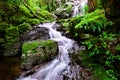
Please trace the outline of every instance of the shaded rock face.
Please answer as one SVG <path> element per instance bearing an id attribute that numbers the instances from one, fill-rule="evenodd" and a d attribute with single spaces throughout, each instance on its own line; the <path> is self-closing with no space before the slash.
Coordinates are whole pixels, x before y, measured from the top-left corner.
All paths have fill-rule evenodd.
<path id="1" fill-rule="evenodd" d="M 22 36 L 22 40 L 23 42 L 27 41 L 38 40 L 45 40 L 49 39 L 50 35 L 49 37 L 48 29 L 44 28 L 40 27 L 42 28 L 35 26 L 33 30 L 30 31 Z M 44 35 L 44 36 L 43 37 L 43 35 Z"/>
<path id="2" fill-rule="evenodd" d="M 4 55 L 5 57 L 12 56 L 19 54 L 21 52 L 20 49 L 20 42 L 17 42 L 11 45 L 8 45 L 4 46 Z"/>
<path id="3" fill-rule="evenodd" d="M 58 47 L 57 42 L 50 40 L 47 40 L 43 41 L 35 41 L 27 42 L 23 43 L 22 49 L 23 47 L 22 53 L 23 51 L 22 58 L 22 69 L 27 70 L 31 69 L 33 66 L 37 65 L 42 63 L 53 59 L 57 55 L 58 51 Z"/>

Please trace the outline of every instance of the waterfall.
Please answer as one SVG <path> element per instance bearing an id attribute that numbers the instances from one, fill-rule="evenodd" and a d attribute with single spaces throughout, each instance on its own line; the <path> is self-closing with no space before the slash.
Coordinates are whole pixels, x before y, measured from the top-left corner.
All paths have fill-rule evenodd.
<path id="1" fill-rule="evenodd" d="M 85 14 L 85 6 L 86 6 L 88 1 L 86 0 L 74 0 L 73 3 L 73 15 L 72 16 L 74 17 L 78 15 L 79 15 L 83 16 L 81 15 Z"/>
<path id="2" fill-rule="evenodd" d="M 50 39 L 58 42 L 59 52 L 58 56 L 52 61 L 46 65 L 45 64 L 44 68 L 41 68 L 35 73 L 34 74 L 27 77 L 18 79 L 19 80 L 63 80 L 63 76 L 61 74 L 64 69 L 70 66 L 68 65 L 71 61 L 68 54 L 68 50 L 72 48 L 74 41 L 70 39 L 65 37 L 66 36 L 62 36 L 60 32 L 59 32 L 54 29 L 53 30 L 53 25 L 56 23 L 52 22 L 54 23 L 49 23 L 39 24 L 39 28 L 40 27 L 48 28 L 49 30 Z M 62 45 L 60 44 L 59 43 L 59 42 L 63 44 Z"/>
<path id="3" fill-rule="evenodd" d="M 59 53 L 58 54 L 55 59 L 51 61 L 45 65 L 44 65 L 37 70 L 39 71 L 37 71 L 33 74 L 26 77 L 23 77 L 16 80 L 64 80 L 64 78 L 63 74 L 69 73 L 67 75 L 70 77 L 66 80 L 79 80 L 81 79 L 79 69 L 81 69 L 78 65 L 70 67 L 72 66 L 68 64 L 71 63 L 70 56 L 69 58 L 68 50 L 69 50 L 74 46 L 72 45 L 76 42 L 75 41 L 68 38 L 64 36 L 62 36 L 60 32 L 53 28 L 54 27 L 56 27 L 53 25 L 57 23 L 53 22 L 54 23 L 46 23 L 40 24 L 37 26 L 47 28 L 49 31 L 50 39 L 55 41 L 58 42 Z M 87 3 L 87 0 L 74 0 L 76 1 L 72 1 L 75 3 L 73 9 L 74 9 L 73 13 L 73 17 L 79 14 L 79 15 L 83 15 L 85 13 L 84 8 L 84 7 Z M 71 70 L 72 68 L 72 72 Z"/>

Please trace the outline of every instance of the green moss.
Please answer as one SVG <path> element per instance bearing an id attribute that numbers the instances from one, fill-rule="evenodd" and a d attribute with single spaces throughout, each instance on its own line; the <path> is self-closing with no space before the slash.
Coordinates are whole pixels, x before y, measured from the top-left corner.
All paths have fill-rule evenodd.
<path id="1" fill-rule="evenodd" d="M 118 44 L 116 48 L 117 51 L 120 51 L 120 44 Z"/>
<path id="2" fill-rule="evenodd" d="M 65 12 L 70 13 L 71 12 L 72 6 L 73 5 L 68 5 L 67 7 L 67 11 Z"/>
<path id="3" fill-rule="evenodd" d="M 8 43 L 13 43 L 17 41 L 19 41 L 20 37 L 19 36 L 19 32 L 17 27 L 11 26 L 11 27 L 6 29 L 6 36 L 5 36 Z"/>
<path id="4" fill-rule="evenodd" d="M 34 15 L 30 13 L 30 10 L 29 9 L 22 5 L 20 5 L 19 8 L 21 12 L 24 12 L 21 14 L 24 14 L 29 17 L 33 17 Z"/>
<path id="5" fill-rule="evenodd" d="M 5 22 L 1 22 L 3 23 L 0 23 L 0 31 L 6 31 L 6 30 L 9 26 L 10 25 Z"/>
<path id="6" fill-rule="evenodd" d="M 23 34 L 24 33 L 32 29 L 32 26 L 28 23 L 24 23 L 22 24 L 21 24 L 18 26 L 19 32 Z"/>
<path id="7" fill-rule="evenodd" d="M 107 69 L 102 65 L 100 64 L 88 55 L 87 51 L 81 51 L 78 56 L 82 57 L 80 59 L 80 60 L 82 64 L 82 66 L 88 67 L 92 72 L 92 75 L 90 80 L 117 80 L 115 74 L 115 72 L 111 69 Z"/>
<path id="8" fill-rule="evenodd" d="M 17 14 L 12 17 L 11 18 L 11 22 L 13 22 L 18 25 L 18 24 L 22 24 L 23 22 L 27 22 L 25 21 L 29 19 L 30 18 L 24 15 Z"/>
<path id="9" fill-rule="evenodd" d="M 33 53 L 34 53 L 36 48 L 37 48 L 40 43 L 39 41 L 33 41 L 31 42 L 27 42 L 22 45 L 22 53 L 25 54 L 29 53 L 29 51 Z"/>
<path id="10" fill-rule="evenodd" d="M 70 28 L 70 32 L 71 32 L 73 36 L 74 34 L 74 36 L 79 38 L 81 32 L 82 33 L 89 33 L 94 35 L 98 35 L 102 33 L 103 30 L 107 29 L 107 27 L 112 25 L 112 22 L 108 21 L 106 17 L 105 16 L 104 10 L 100 9 L 95 10 L 94 12 L 88 13 L 82 16 L 76 16 L 74 19 L 73 17 L 69 23 Z M 78 34 L 77 36 L 75 35 Z"/>
<path id="11" fill-rule="evenodd" d="M 42 48 L 49 47 L 49 49 L 52 49 L 54 45 L 55 47 L 55 45 L 52 40 L 48 40 L 44 41 L 39 41 L 25 42 L 22 46 L 22 53 L 25 54 L 30 53 L 28 52 L 35 53 L 37 48 L 40 47 Z"/>
<path id="12" fill-rule="evenodd" d="M 97 8 L 102 9 L 103 7 L 102 8 L 102 4 L 101 0 L 97 0 Z"/>
<path id="13" fill-rule="evenodd" d="M 7 28 L 6 33 L 8 36 L 16 37 L 19 36 L 19 32 L 17 27 L 12 26 L 9 28 Z"/>
<path id="14" fill-rule="evenodd" d="M 41 10 L 38 14 L 39 14 L 41 19 L 43 18 L 44 20 L 44 22 L 48 22 L 55 21 L 56 17 L 57 16 L 55 16 L 51 13 L 45 10 Z"/>
<path id="15" fill-rule="evenodd" d="M 40 21 L 41 20 L 37 19 L 33 18 L 35 19 L 30 19 L 26 20 L 26 22 L 32 25 L 34 25 L 40 23 Z"/>
<path id="16" fill-rule="evenodd" d="M 4 38 L 0 38 L 0 44 L 3 43 L 1 44 L 5 43 L 5 39 Z"/>

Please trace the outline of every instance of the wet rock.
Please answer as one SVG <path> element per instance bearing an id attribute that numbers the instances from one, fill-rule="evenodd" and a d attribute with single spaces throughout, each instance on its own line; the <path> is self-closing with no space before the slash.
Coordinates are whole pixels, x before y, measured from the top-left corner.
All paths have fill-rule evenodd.
<path id="1" fill-rule="evenodd" d="M 0 44 L 2 48 L 0 52 L 2 52 L 0 54 L 5 57 L 9 57 L 14 56 L 20 54 L 20 46 L 21 48 L 20 44 L 19 40 L 20 40 L 19 32 L 17 27 L 11 25 L 5 29 L 4 34 L 5 32 L 4 36 L 0 36 L 3 38 L 0 38 Z"/>
<path id="2" fill-rule="evenodd" d="M 86 68 L 83 68 L 77 65 L 73 65 L 71 66 L 67 69 L 64 71 L 63 72 L 63 80 L 90 80 L 91 76 L 91 74 L 92 74 L 90 70 Z"/>
<path id="3" fill-rule="evenodd" d="M 58 47 L 57 42 L 50 40 L 46 40 L 44 41 L 37 41 L 25 42 L 22 47 L 22 53 L 23 51 L 22 58 L 22 69 L 27 70 L 31 69 L 33 66 L 37 65 L 42 63 L 53 59 L 57 55 L 58 51 Z"/>
<path id="4" fill-rule="evenodd" d="M 70 16 L 67 12 L 66 14 L 67 9 L 65 8 L 57 8 L 55 12 L 53 13 L 60 19 L 65 19 L 69 17 Z"/>
<path id="5" fill-rule="evenodd" d="M 46 40 L 50 38 L 49 34 L 48 31 L 49 33 L 48 29 L 41 27 L 39 27 L 35 26 L 34 29 L 23 35 L 22 36 L 22 40 L 23 42 L 27 41 L 38 40 Z M 44 36 L 43 37 L 43 35 L 44 35 Z"/>

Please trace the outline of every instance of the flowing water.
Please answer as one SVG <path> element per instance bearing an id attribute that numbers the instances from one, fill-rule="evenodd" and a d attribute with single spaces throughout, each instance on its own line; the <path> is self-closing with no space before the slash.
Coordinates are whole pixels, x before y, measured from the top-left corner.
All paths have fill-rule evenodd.
<path id="1" fill-rule="evenodd" d="M 63 80 L 63 76 L 61 74 L 65 68 L 69 67 L 69 65 L 67 65 L 71 62 L 69 57 L 68 52 L 67 50 L 71 49 L 74 42 L 74 41 L 61 35 L 61 33 L 52 28 L 55 26 L 52 26 L 56 23 L 43 23 L 45 24 L 41 24 L 38 26 L 48 28 L 49 30 L 50 39 L 58 42 L 59 52 L 58 56 L 52 61 L 46 65 L 42 68 L 39 69 L 38 72 L 37 72 L 30 76 L 24 78 L 18 79 L 21 80 Z"/>
<path id="2" fill-rule="evenodd" d="M 76 65 L 71 65 L 71 61 L 72 62 L 69 56 L 68 50 L 70 50 L 73 46 L 75 42 L 75 41 L 70 39 L 66 37 L 61 35 L 61 33 L 57 31 L 54 27 L 56 27 L 53 25 L 57 23 L 53 22 L 54 23 L 46 23 L 40 24 L 37 26 L 42 27 L 49 29 L 49 31 L 50 39 L 55 41 L 58 42 L 59 52 L 55 59 L 45 65 L 44 65 L 37 70 L 39 71 L 37 71 L 31 75 L 30 75 L 26 77 L 21 77 L 18 79 L 16 80 L 89 80 L 84 78 L 86 77 L 83 78 L 85 79 L 81 78 L 85 75 L 87 75 L 85 71 L 89 71 L 88 70 L 84 70 L 84 73 L 82 73 L 82 69 L 83 70 L 80 66 Z M 74 17 L 79 14 L 79 15 L 83 15 L 85 13 L 84 8 L 84 7 L 87 3 L 87 0 L 74 0 L 76 1 L 72 1 L 74 2 L 74 6 L 73 17 Z"/>
<path id="3" fill-rule="evenodd" d="M 84 13 L 85 15 L 85 6 L 86 6 L 88 1 L 86 0 L 74 0 L 73 3 L 74 3 L 73 6 L 73 17 L 78 16 L 76 15 L 81 15 L 81 17 Z"/>

